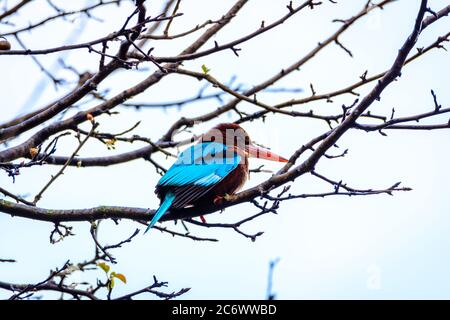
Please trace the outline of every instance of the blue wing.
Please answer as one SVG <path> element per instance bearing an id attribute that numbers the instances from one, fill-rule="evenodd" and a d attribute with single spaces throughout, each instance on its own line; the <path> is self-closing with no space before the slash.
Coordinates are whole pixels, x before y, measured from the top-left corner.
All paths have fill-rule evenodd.
<path id="1" fill-rule="evenodd" d="M 178 159 L 159 181 L 157 185 L 157 192 L 162 189 L 169 190 L 175 193 L 175 199 L 172 205 L 174 207 L 182 207 L 198 199 L 224 178 L 232 171 L 236 168 L 241 160 L 241 157 L 235 152 L 223 144 L 212 142 L 195 144 L 181 153 Z"/>

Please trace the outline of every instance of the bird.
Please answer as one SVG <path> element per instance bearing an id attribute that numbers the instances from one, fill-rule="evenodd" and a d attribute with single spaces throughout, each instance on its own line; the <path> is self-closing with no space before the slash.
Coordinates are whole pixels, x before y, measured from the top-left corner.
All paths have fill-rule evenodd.
<path id="1" fill-rule="evenodd" d="M 220 123 L 199 137 L 198 142 L 180 153 L 175 163 L 165 172 L 156 185 L 155 192 L 161 202 L 145 232 L 152 228 L 169 209 L 180 209 L 190 206 L 199 207 L 203 205 L 214 204 L 218 205 L 241 189 L 249 177 L 249 163 L 248 158 L 252 157 L 285 163 L 289 161 L 267 149 L 254 144 L 245 130 L 236 123 Z"/>

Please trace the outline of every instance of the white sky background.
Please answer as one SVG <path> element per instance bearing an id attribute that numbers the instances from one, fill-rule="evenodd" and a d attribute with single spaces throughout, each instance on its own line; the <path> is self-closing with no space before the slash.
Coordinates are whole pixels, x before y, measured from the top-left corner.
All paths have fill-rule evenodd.
<path id="1" fill-rule="evenodd" d="M 450 298 L 450 211 L 449 130 L 431 132 L 387 131 L 388 136 L 351 130 L 339 142 L 340 149 L 330 150 L 335 154 L 349 147 L 349 154 L 344 158 L 320 160 L 316 170 L 335 180 L 342 180 L 356 188 L 386 188 L 399 181 L 414 191 L 393 195 L 296 200 L 281 203 L 280 215 L 266 215 L 242 227 L 247 233 L 266 232 L 254 243 L 231 230 L 190 227 L 192 234 L 220 239 L 218 243 L 198 242 L 169 236 L 155 230 L 114 252 L 118 262 L 112 269 L 127 275 L 127 285 L 117 284 L 115 294 L 124 294 L 151 284 L 153 275 L 169 283 L 169 291 L 185 287 L 193 287 L 183 298 L 201 299 L 226 298 L 266 298 L 268 262 L 277 257 L 281 259 L 275 270 L 274 289 L 280 299 L 327 298 Z M 297 72 L 280 81 L 275 87 L 304 88 L 303 93 L 259 94 L 257 98 L 269 104 L 310 95 L 310 82 L 318 93 L 331 91 L 354 83 L 366 69 L 372 75 L 388 68 L 411 30 L 420 1 L 401 0 L 360 20 L 339 39 L 355 54 L 353 59 L 335 44 L 326 48 Z M 240 46 L 239 59 L 229 50 L 184 64 L 184 68 L 199 71 L 204 63 L 218 80 L 226 82 L 233 76 L 247 87 L 257 84 L 297 60 L 334 32 L 341 25 L 330 21 L 335 18 L 348 18 L 360 11 L 365 1 L 339 1 L 336 5 L 324 0 L 323 5 L 302 11 L 281 26 Z M 114 205 L 157 208 L 158 201 L 153 191 L 159 177 L 150 163 L 139 160 L 130 163 L 104 168 L 70 168 L 50 188 L 39 205 L 46 208 L 83 208 L 101 205 Z M 52 225 L 1 214 L 0 219 L 0 257 L 18 259 L 16 264 L 0 264 L 0 281 L 37 283 L 47 276 L 49 269 L 62 266 L 67 259 L 77 262 L 91 257 L 94 250 L 87 223 L 73 223 L 75 235 L 53 246 L 47 241 Z M 442 50 L 434 50 L 406 67 L 401 78 L 386 89 L 379 101 L 370 106 L 373 113 L 389 115 L 394 106 L 397 116 L 427 112 L 434 107 L 429 89 L 434 89 L 441 104 L 446 107 L 450 100 L 449 79 L 449 54 Z M 252 138 L 284 156 L 289 156 L 300 146 L 328 128 L 320 121 L 271 115 L 265 123 L 259 121 L 243 125 Z M 138 112 L 119 108 L 120 115 L 98 117 L 101 131 L 119 132 L 141 121 L 136 133 L 156 140 L 181 116 L 199 115 L 218 107 L 217 101 L 210 100 L 176 110 L 149 109 Z M 1 56 L 0 61 L 1 123 L 16 116 L 43 75 L 28 56 Z M 264 19 L 267 24 L 285 14 L 287 1 L 254 0 L 245 6 L 236 19 L 205 45 L 204 49 L 211 47 L 214 40 L 223 43 L 254 31 Z M 181 76 L 171 75 L 133 100 L 143 102 L 172 101 L 194 96 L 205 83 Z M 219 18 L 235 1 L 182 1 L 180 11 L 185 15 L 173 21 L 171 32 L 182 31 L 206 20 Z M 120 28 L 134 7 L 130 5 L 112 6 L 93 12 L 105 22 L 90 21 L 77 42 L 96 39 Z M 0 174 L 0 184 L 8 190 L 33 197 L 59 168 L 48 166 L 23 170 L 14 183 L 4 174 Z M 59 46 L 80 20 L 73 23 L 61 21 L 22 35 L 22 40 L 32 49 Z M 142 65 L 142 72 L 118 72 L 100 85 L 99 90 L 110 88 L 112 96 L 144 79 L 155 69 L 152 64 Z M 123 220 L 118 226 L 108 220 L 100 225 L 101 243 L 115 243 L 128 237 L 139 225 Z M 81 71 L 94 71 L 98 66 L 98 57 L 82 49 L 65 56 L 66 62 Z M 53 13 L 44 1 L 37 1 L 11 20 L 21 26 Z M 256 208 L 246 204 L 229 208 L 222 214 L 207 215 L 208 222 L 232 222 L 256 212 Z M 318 113 L 340 112 L 342 103 L 351 104 L 355 97 L 346 94 L 330 104 L 323 101 L 294 108 L 299 111 L 313 110 Z M 306 174 L 292 185 L 291 193 L 307 193 L 329 191 L 330 187 Z M 198 33 L 184 40 L 153 42 L 155 56 L 174 55 L 197 37 Z M 110 151 L 102 144 L 92 141 L 80 152 L 81 156 L 108 155 L 138 148 L 139 144 L 117 144 L 116 150 Z M 426 46 L 448 31 L 450 24 L 447 17 L 424 31 L 418 46 Z M 32 102 L 31 108 L 35 109 L 61 96 L 66 88 L 56 91 L 49 81 L 39 100 Z M 70 154 L 76 146 L 70 138 L 58 146 L 57 154 Z M 102 276 L 102 271 L 74 276 L 74 281 L 91 280 Z M 252 175 L 247 187 L 253 186 L 268 178 L 270 173 Z M 38 56 L 45 66 L 50 67 L 59 55 Z M 159 12 L 162 1 L 149 1 L 148 14 Z M 275 171 L 281 164 L 251 161 L 251 168 L 262 164 Z M 429 5 L 436 10 L 449 3 L 445 0 L 431 0 Z M 168 168 L 173 160 L 158 154 L 155 159 Z M 220 120 L 196 126 L 195 133 L 210 128 Z M 231 113 L 221 117 L 220 122 L 236 120 L 236 115 Z M 60 71 L 58 75 L 76 79 L 69 71 Z M 82 7 L 86 1 L 72 1 L 73 7 Z M 374 86 L 370 84 L 357 92 L 364 94 Z M 164 225 L 183 231 L 182 227 L 169 222 Z M 248 110 L 254 110 L 253 106 L 242 104 Z M 439 123 L 447 121 L 447 116 L 439 119 Z M 2 32 L 10 27 L 0 25 Z M 15 49 L 19 44 L 10 39 Z M 66 1 L 54 1 L 61 6 Z M 3 291 L 0 298 L 8 297 Z"/>

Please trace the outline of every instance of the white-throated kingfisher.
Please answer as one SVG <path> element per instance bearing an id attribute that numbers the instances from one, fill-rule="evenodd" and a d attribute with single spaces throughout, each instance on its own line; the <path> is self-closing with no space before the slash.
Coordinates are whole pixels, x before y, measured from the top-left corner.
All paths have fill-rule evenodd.
<path id="1" fill-rule="evenodd" d="M 170 208 L 179 209 L 189 206 L 199 206 L 207 204 L 218 204 L 228 195 L 232 195 L 242 187 L 248 178 L 249 173 L 248 158 L 252 157 L 281 162 L 289 162 L 286 159 L 266 149 L 252 143 L 247 132 L 238 125 L 233 123 L 222 123 L 213 128 L 199 138 L 199 142 L 183 151 L 175 162 L 159 180 L 155 192 L 162 202 L 155 213 L 148 227 L 147 232 Z"/>

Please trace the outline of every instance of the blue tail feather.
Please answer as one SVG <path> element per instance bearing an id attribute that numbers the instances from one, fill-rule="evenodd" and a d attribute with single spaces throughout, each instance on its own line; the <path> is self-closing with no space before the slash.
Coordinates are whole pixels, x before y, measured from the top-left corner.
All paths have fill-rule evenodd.
<path id="1" fill-rule="evenodd" d="M 175 199 L 175 194 L 168 192 L 165 196 L 164 200 L 163 201 L 158 209 L 155 213 L 145 232 L 145 233 L 149 231 L 158 221 L 163 215 L 170 207 Z"/>

